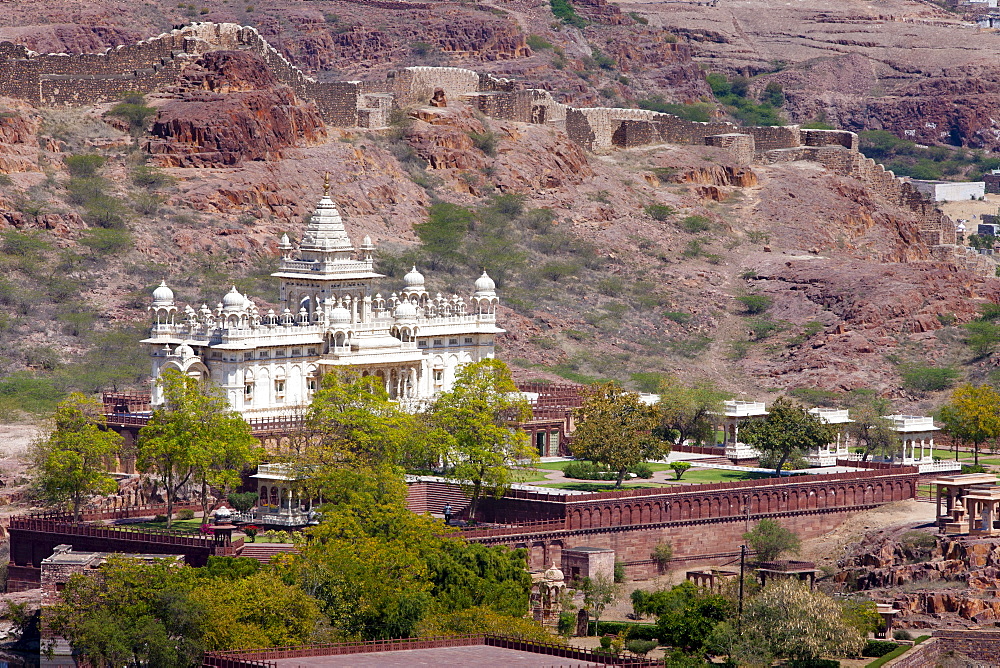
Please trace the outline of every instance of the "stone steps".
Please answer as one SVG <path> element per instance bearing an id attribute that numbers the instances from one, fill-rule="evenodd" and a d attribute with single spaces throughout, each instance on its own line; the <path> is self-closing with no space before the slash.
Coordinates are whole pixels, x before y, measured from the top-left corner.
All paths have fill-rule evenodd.
<path id="1" fill-rule="evenodd" d="M 300 551 L 292 544 L 264 543 L 246 543 L 238 556 L 256 559 L 263 564 L 267 564 L 276 555 L 286 553 L 291 553 L 296 554 Z"/>

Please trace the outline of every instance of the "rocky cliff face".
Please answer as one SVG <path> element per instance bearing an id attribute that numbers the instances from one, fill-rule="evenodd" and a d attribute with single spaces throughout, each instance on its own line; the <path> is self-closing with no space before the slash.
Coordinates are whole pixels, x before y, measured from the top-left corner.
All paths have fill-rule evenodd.
<path id="1" fill-rule="evenodd" d="M 900 626 L 922 627 L 932 618 L 936 626 L 962 626 L 995 622 L 1000 616 L 1000 542 L 985 538 L 931 536 L 921 530 L 894 529 L 870 536 L 852 549 L 850 555 L 839 563 L 842 569 L 835 578 L 850 589 L 867 591 L 876 599 L 894 602 L 900 610 Z M 927 537 L 922 541 L 915 540 L 914 535 Z M 914 543 L 926 544 L 918 548 Z"/>
<path id="2" fill-rule="evenodd" d="M 160 106 L 151 130 L 152 137 L 144 146 L 160 166 L 185 167 L 232 165 L 247 160 L 279 159 L 282 150 L 292 146 L 315 144 L 326 138 L 326 130 L 315 104 L 298 101 L 290 88 L 279 85 L 261 58 L 247 52 L 222 52 L 208 53 L 185 71 L 182 84 L 176 89 L 176 98 Z"/>

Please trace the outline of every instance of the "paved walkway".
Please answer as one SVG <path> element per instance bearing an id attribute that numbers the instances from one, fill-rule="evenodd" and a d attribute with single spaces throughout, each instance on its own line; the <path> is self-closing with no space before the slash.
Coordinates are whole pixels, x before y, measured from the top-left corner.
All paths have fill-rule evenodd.
<path id="1" fill-rule="evenodd" d="M 271 660 L 280 668 L 386 668 L 424 666 L 491 666 L 509 668 L 584 668 L 595 664 L 570 659 L 482 645 L 473 646 L 407 650 L 338 656 L 281 659 Z"/>

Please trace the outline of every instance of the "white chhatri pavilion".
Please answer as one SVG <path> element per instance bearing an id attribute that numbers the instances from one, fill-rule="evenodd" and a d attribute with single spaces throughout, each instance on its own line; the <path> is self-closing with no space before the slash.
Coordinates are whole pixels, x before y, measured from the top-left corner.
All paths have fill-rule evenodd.
<path id="1" fill-rule="evenodd" d="M 431 296 L 425 288 L 424 276 L 414 268 L 404 277 L 404 289 L 386 298 L 374 291 L 375 280 L 385 277 L 374 271 L 372 240 L 366 236 L 356 253 L 335 204 L 326 192 L 311 219 L 296 252 L 286 234 L 279 245 L 283 255 L 278 271 L 271 275 L 280 280 L 280 309 L 262 314 L 254 302 L 234 287 L 213 310 L 203 304 L 197 311 L 191 304 L 180 310 L 169 287 L 163 282 L 154 292 L 150 310 L 154 321 L 146 343 L 152 359 L 152 405 L 164 401 L 156 380 L 166 368 L 211 381 L 223 388 L 232 407 L 247 417 L 277 417 L 297 415 L 309 404 L 323 374 L 344 366 L 381 379 L 391 398 L 413 406 L 451 388 L 460 366 L 494 356 L 494 338 L 504 331 L 495 325 L 498 300 L 494 283 L 484 271 L 468 301 L 458 296 Z"/>
<path id="2" fill-rule="evenodd" d="M 739 429 L 741 424 L 748 420 L 761 418 L 767 415 L 765 403 L 735 400 L 724 401 L 724 410 L 722 414 L 715 417 L 721 418 L 721 429 L 724 433 L 725 457 L 735 461 L 759 458 L 759 452 L 750 446 L 739 441 Z"/>
<path id="3" fill-rule="evenodd" d="M 807 454 L 806 459 L 811 466 L 820 467 L 835 466 L 838 458 L 846 459 L 849 453 L 846 425 L 853 422 L 849 417 L 848 409 L 841 409 L 817 407 L 809 410 L 810 414 L 817 416 L 820 420 L 827 424 L 836 426 L 837 432 L 835 441 L 815 450 L 811 450 Z"/>

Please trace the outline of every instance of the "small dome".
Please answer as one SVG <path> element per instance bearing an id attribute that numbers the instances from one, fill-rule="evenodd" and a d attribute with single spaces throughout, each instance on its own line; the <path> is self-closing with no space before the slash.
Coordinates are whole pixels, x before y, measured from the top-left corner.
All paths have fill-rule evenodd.
<path id="1" fill-rule="evenodd" d="M 544 572 L 544 579 L 551 581 L 560 581 L 564 580 L 564 575 L 562 571 L 553 563 L 551 567 Z"/>
<path id="2" fill-rule="evenodd" d="M 183 343 L 177 347 L 174 352 L 174 355 L 181 357 L 183 359 L 187 359 L 195 355 L 194 351 L 192 347 L 186 343 Z"/>
<path id="3" fill-rule="evenodd" d="M 174 300 L 174 292 L 166 285 L 165 281 L 161 281 L 161 284 L 154 290 L 152 295 L 154 303 L 159 304 L 172 304 Z"/>
<path id="4" fill-rule="evenodd" d="M 370 236 L 366 235 L 363 240 L 361 246 L 361 250 L 374 250 L 374 245 Z"/>
<path id="5" fill-rule="evenodd" d="M 342 306 L 336 306 L 330 313 L 330 324 L 349 324 L 351 321 L 351 314 L 349 310 Z"/>
<path id="6" fill-rule="evenodd" d="M 402 319 L 415 319 L 417 315 L 417 308 L 411 303 L 404 300 L 397 305 L 394 310 L 394 316 L 397 320 Z"/>
<path id="7" fill-rule="evenodd" d="M 407 289 L 423 289 L 425 282 L 424 276 L 413 266 L 411 270 L 404 277 L 405 285 Z"/>
<path id="8" fill-rule="evenodd" d="M 225 310 L 238 310 L 244 308 L 246 305 L 246 301 L 243 295 L 233 286 L 230 292 L 225 295 L 222 302 L 222 305 Z"/>
<path id="9" fill-rule="evenodd" d="M 490 293 L 495 291 L 495 282 L 490 278 L 485 270 L 483 273 L 475 282 L 476 293 Z"/>
<path id="10" fill-rule="evenodd" d="M 291 248 L 291 243 L 287 233 L 284 233 L 280 239 L 279 248 L 283 249 L 287 249 Z"/>

